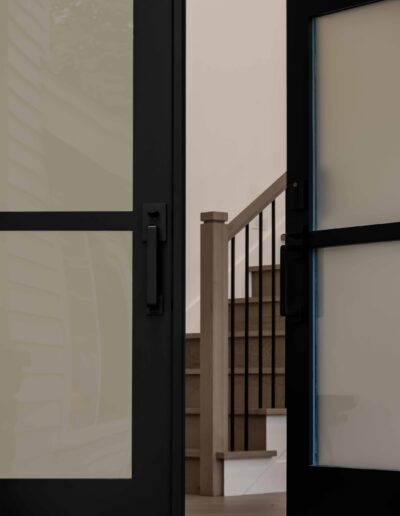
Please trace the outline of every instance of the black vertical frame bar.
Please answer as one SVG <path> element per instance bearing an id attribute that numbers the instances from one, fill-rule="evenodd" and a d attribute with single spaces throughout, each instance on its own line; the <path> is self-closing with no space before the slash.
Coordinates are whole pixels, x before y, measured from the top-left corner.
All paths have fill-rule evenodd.
<path id="1" fill-rule="evenodd" d="M 245 339 L 244 382 L 244 448 L 247 452 L 249 448 L 249 225 L 247 225 L 245 229 L 245 299 L 245 303 L 244 307 L 245 311 Z"/>
<path id="2" fill-rule="evenodd" d="M 259 249 L 258 280 L 258 349 L 258 405 L 260 409 L 263 408 L 263 211 L 259 215 Z"/>
<path id="3" fill-rule="evenodd" d="M 156 514 L 172 509 L 172 491 L 171 466 L 173 462 L 172 453 L 172 361 L 173 351 L 172 346 L 173 326 L 171 306 L 172 301 L 173 241 L 172 225 L 173 179 L 173 130 L 174 120 L 172 109 L 174 105 L 173 46 L 173 22 L 174 8 L 172 0 L 135 0 L 135 63 L 134 86 L 135 103 L 134 122 L 134 211 L 136 215 L 134 237 L 135 262 L 133 283 L 134 287 L 134 315 L 133 326 L 134 330 L 133 441 L 133 511 L 137 506 L 145 508 L 149 504 L 148 512 Z M 145 315 L 146 309 L 142 293 L 146 291 L 145 276 L 142 272 L 146 270 L 146 249 L 142 242 L 140 229 L 142 225 L 142 207 L 143 202 L 165 202 L 167 206 L 167 242 L 161 246 L 160 265 L 161 290 L 164 296 L 164 315 L 160 317 L 149 317 Z M 149 482 L 157 487 L 157 497 L 152 496 L 148 487 Z M 151 467 L 155 460 L 159 462 L 160 468 Z M 151 452 L 145 443 L 153 443 Z M 157 113 L 160 121 L 155 123 Z M 157 405 L 162 410 L 153 410 Z M 150 378 L 157 379 L 151 383 Z"/>
<path id="4" fill-rule="evenodd" d="M 313 104 L 314 82 L 313 58 L 314 44 L 313 26 L 315 17 L 386 0 L 287 0 L 288 118 L 288 186 L 286 200 L 286 246 L 291 251 L 287 255 L 288 265 L 287 269 L 288 303 L 292 309 L 286 319 L 286 383 L 288 418 L 288 431 L 287 435 L 288 457 L 287 490 L 288 495 L 287 516 L 328 516 L 340 514 L 379 514 L 384 516 L 400 514 L 399 471 L 380 471 L 379 470 L 315 466 L 315 379 L 316 369 L 313 333 L 313 286 L 315 274 L 315 248 L 394 239 L 400 240 L 399 224 L 340 229 L 313 232 L 315 205 L 313 195 L 314 173 L 314 108 Z M 299 196 L 299 185 L 305 195 Z"/>
<path id="5" fill-rule="evenodd" d="M 235 451 L 235 296 L 235 238 L 232 238 L 231 243 L 231 289 L 230 312 L 230 372 L 231 370 L 230 379 L 230 447 L 231 451 Z"/>
<path id="6" fill-rule="evenodd" d="M 171 395 L 172 399 L 171 418 L 171 516 L 184 516 L 185 509 L 185 336 L 186 280 L 185 276 L 186 264 L 186 0 L 173 0 L 172 33 L 173 40 L 172 59 L 173 82 L 172 111 L 172 234 L 173 257 L 171 274 L 173 279 L 171 296 L 172 316 L 171 358 L 172 362 L 172 376 Z"/>
<path id="7" fill-rule="evenodd" d="M 275 201 L 273 201 L 271 205 L 271 407 L 276 408 L 276 278 L 275 274 L 276 270 L 276 212 Z"/>
<path id="8" fill-rule="evenodd" d="M 184 378 L 185 202 L 185 94 L 184 90 L 185 38 L 185 0 L 134 0 L 134 178 L 133 186 L 134 212 L 65 213 L 0 213 L 0 231 L 131 231 L 133 235 L 133 390 L 132 479 L 110 480 L 84 479 L 0 480 L 0 493 L 2 501 L 2 514 L 18 516 L 28 514 L 68 516 L 93 514 L 104 515 L 146 514 L 150 516 L 184 516 Z M 147 202 L 165 202 L 167 206 L 168 241 L 163 245 L 161 263 L 165 312 L 162 317 L 147 317 L 145 291 L 146 248 L 142 238 L 142 204 Z"/>

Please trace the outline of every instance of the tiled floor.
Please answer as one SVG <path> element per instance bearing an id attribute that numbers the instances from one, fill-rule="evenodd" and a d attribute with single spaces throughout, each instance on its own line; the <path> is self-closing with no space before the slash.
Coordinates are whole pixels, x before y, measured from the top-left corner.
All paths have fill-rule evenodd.
<path id="1" fill-rule="evenodd" d="M 248 496 L 219 498 L 212 498 L 188 496 L 186 499 L 186 516 L 218 516 L 222 515 L 229 516 L 286 516 L 286 494 L 271 494 L 269 495 Z"/>

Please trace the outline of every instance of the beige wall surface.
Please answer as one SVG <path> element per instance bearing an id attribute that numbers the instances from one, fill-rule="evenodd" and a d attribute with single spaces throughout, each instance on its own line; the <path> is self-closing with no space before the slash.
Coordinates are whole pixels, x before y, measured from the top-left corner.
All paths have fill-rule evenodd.
<path id="1" fill-rule="evenodd" d="M 286 170 L 286 0 L 188 0 L 187 9 L 187 332 L 199 331 L 200 239 L 200 212 L 209 210 L 228 211 L 230 220 Z M 278 231 L 283 222 L 282 206 L 278 211 Z M 238 262 L 243 257 L 238 249 Z"/>

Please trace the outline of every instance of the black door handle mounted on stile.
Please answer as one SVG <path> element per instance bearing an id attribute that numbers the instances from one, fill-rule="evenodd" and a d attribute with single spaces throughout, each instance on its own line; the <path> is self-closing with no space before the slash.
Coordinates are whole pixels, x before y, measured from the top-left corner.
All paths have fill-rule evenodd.
<path id="1" fill-rule="evenodd" d="M 146 300 L 148 308 L 153 308 L 157 306 L 158 302 L 158 227 L 154 225 L 147 227 L 147 257 L 146 261 L 147 271 L 146 270 L 147 277 Z"/>
<path id="2" fill-rule="evenodd" d="M 280 312 L 282 317 L 293 317 L 299 321 L 303 319 L 304 313 L 304 300 L 308 283 L 306 261 L 304 257 L 305 250 L 303 237 L 300 233 L 299 234 L 286 235 L 286 244 L 280 248 L 281 271 L 280 282 L 280 295 L 281 299 L 280 306 Z"/>
<path id="3" fill-rule="evenodd" d="M 288 314 L 287 305 L 287 277 L 288 273 L 287 269 L 286 248 L 284 244 L 280 249 L 280 261 L 281 265 L 280 284 L 280 315 L 285 318 Z"/>
<path id="4" fill-rule="evenodd" d="M 148 315 L 163 315 L 163 305 L 161 267 L 162 252 L 160 244 L 167 242 L 167 212 L 165 203 L 152 203 L 143 205 L 143 240 L 146 244 L 146 303 Z"/>

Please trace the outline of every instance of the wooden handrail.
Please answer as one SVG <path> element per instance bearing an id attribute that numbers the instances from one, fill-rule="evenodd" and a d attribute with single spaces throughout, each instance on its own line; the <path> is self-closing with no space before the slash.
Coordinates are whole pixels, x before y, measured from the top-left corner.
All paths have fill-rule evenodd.
<path id="1" fill-rule="evenodd" d="M 234 237 L 248 224 L 256 217 L 286 189 L 287 185 L 287 173 L 285 173 L 267 189 L 248 206 L 227 225 L 227 235 L 229 241 Z"/>

